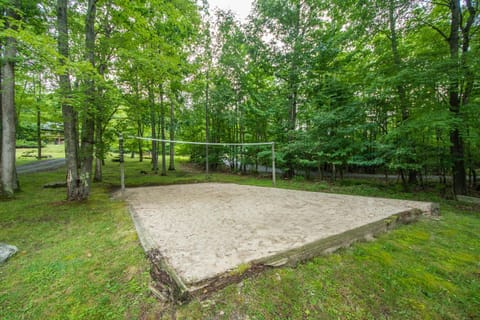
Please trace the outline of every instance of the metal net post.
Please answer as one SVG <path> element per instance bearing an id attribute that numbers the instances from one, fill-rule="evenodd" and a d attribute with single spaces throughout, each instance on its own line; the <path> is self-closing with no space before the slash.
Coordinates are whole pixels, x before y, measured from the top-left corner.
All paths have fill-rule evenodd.
<path id="1" fill-rule="evenodd" d="M 273 141 L 272 146 L 272 180 L 273 186 L 276 186 L 276 175 L 275 158 L 275 144 Z"/>
<path id="2" fill-rule="evenodd" d="M 120 152 L 119 159 L 120 167 L 121 187 L 121 191 L 124 192 L 125 190 L 125 177 L 124 158 L 124 148 L 123 143 L 124 145 L 124 139 L 122 134 L 120 134 L 119 137 L 119 154 Z"/>

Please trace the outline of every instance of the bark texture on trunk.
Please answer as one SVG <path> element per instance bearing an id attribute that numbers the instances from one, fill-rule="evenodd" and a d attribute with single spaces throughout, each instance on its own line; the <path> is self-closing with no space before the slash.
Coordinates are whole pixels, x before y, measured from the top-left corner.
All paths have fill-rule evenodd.
<path id="1" fill-rule="evenodd" d="M 2 106 L 1 108 L 2 100 L 2 90 L 1 90 L 3 83 L 3 72 L 2 74 L 3 68 L 3 56 L 0 55 L 1 58 L 2 56 L 2 59 L 0 59 L 0 191 L 1 189 L 2 173 L 3 169 L 2 162 L 2 140 L 3 135 L 2 122 L 3 124 L 2 115 Z M 0 41 L 0 53 L 3 52 L 3 44 L 1 38 Z M 3 15 L 3 11 L 1 11 L 2 13 Z"/>
<path id="2" fill-rule="evenodd" d="M 62 113 L 64 125 L 64 139 L 67 171 L 66 175 L 67 191 L 67 200 L 72 201 L 81 200 L 79 192 L 78 152 L 77 118 L 77 114 L 73 107 L 69 102 L 71 95 L 71 83 L 68 71 L 63 72 L 59 77 L 60 92 L 62 99 Z M 68 0 L 57 0 L 58 48 L 61 57 L 60 64 L 64 66 L 69 56 L 68 33 L 68 27 L 67 8 Z"/>
<path id="3" fill-rule="evenodd" d="M 81 166 L 80 181 L 80 194 L 83 199 L 87 199 L 90 193 L 92 180 L 93 159 L 95 126 L 95 84 L 93 79 L 88 79 L 86 85 L 86 107 L 85 118 L 83 122 L 82 133 L 80 159 Z M 94 27 L 96 12 L 96 0 L 88 0 L 87 15 L 86 14 L 85 35 L 86 59 L 92 66 L 94 69 L 95 65 L 94 51 L 95 49 L 95 32 Z"/>
<path id="4" fill-rule="evenodd" d="M 12 197 L 19 187 L 16 175 L 15 160 L 16 162 L 16 121 L 15 98 L 15 60 L 17 52 L 16 45 L 16 40 L 12 37 L 7 37 L 5 41 L 4 56 L 4 62 L 2 68 L 2 96 L 1 100 L 2 114 L 1 121 L 2 119 L 1 162 L 1 189 L 3 196 Z M 16 12 L 12 9 L 7 9 L 7 16 L 16 19 Z M 7 20 L 6 27 L 10 28 Z"/>

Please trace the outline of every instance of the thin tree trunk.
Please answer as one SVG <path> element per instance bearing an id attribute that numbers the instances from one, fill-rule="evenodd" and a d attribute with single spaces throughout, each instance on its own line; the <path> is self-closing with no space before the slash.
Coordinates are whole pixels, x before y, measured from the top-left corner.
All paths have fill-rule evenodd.
<path id="1" fill-rule="evenodd" d="M 288 79 L 289 91 L 288 99 L 289 101 L 289 108 L 288 143 L 293 143 L 295 139 L 295 134 L 297 123 L 299 78 L 298 74 L 299 64 L 297 60 L 300 54 L 297 49 L 299 47 L 298 44 L 301 40 L 302 33 L 300 24 L 301 14 L 301 1 L 296 1 L 296 11 L 294 31 L 296 36 L 293 46 Z M 292 156 L 289 156 L 286 163 L 287 168 L 285 175 L 288 179 L 295 175 L 295 169 Z"/>
<path id="2" fill-rule="evenodd" d="M 42 95 L 41 88 L 41 77 L 39 73 L 38 84 L 38 93 L 37 90 L 37 84 L 34 76 L 33 79 L 33 85 L 34 95 L 36 102 L 36 125 L 37 133 L 36 131 L 37 137 L 36 135 L 37 141 L 37 160 L 41 160 L 42 158 L 42 152 L 41 131 L 41 112 L 40 107 L 41 93 Z"/>
<path id="3" fill-rule="evenodd" d="M 206 167 L 206 175 L 210 174 L 209 173 L 209 144 L 208 146 L 209 140 L 209 69 L 207 69 L 206 76 L 205 98 L 205 142 L 206 140 L 205 151 L 206 155 L 205 156 L 206 164 L 205 169 Z"/>
<path id="4" fill-rule="evenodd" d="M 138 140 L 139 161 L 139 162 L 143 162 L 143 144 L 142 140 Z M 139 121 L 137 122 L 138 128 L 137 132 L 139 137 L 143 137 L 143 125 L 141 121 Z"/>
<path id="5" fill-rule="evenodd" d="M 96 109 L 97 108 L 95 124 L 95 167 L 94 182 L 101 182 L 103 179 L 103 166 L 105 162 L 105 147 L 103 139 L 104 129 L 107 125 L 111 118 L 107 118 L 105 114 L 106 111 L 103 103 L 99 104 L 97 103 Z M 104 36 L 107 41 L 111 38 L 112 27 L 109 24 L 108 17 L 110 14 L 110 10 L 112 6 L 112 1 L 105 1 L 106 8 L 104 7 L 105 11 L 106 9 L 105 19 L 102 23 L 102 31 Z M 112 57 L 108 55 L 102 57 L 98 67 L 98 72 L 101 77 L 105 80 L 105 74 L 107 67 L 107 61 Z"/>
<path id="6" fill-rule="evenodd" d="M 151 135 L 153 139 L 157 139 L 156 128 L 157 123 L 156 118 L 155 105 L 153 88 L 151 83 L 149 83 L 148 88 L 148 94 L 150 106 L 151 116 Z M 153 140 L 152 141 L 152 169 L 156 174 L 158 171 L 158 158 L 157 145 L 157 141 Z"/>
<path id="7" fill-rule="evenodd" d="M 103 141 L 103 128 L 101 119 L 101 115 L 97 115 L 96 123 L 95 136 L 96 134 L 95 145 L 95 168 L 94 181 L 97 182 L 101 182 L 103 179 L 103 169 L 102 171 L 103 161 L 104 150 Z"/>
<path id="8" fill-rule="evenodd" d="M 170 107 L 170 126 L 169 139 L 172 141 L 176 140 L 175 139 L 175 114 L 174 110 L 175 104 L 173 99 L 172 99 Z M 175 144 L 171 142 L 170 145 L 170 150 L 169 169 L 167 170 L 174 171 L 175 169 Z M 176 94 L 175 97 L 176 99 Z"/>
<path id="9" fill-rule="evenodd" d="M 138 137 L 143 137 L 144 133 L 144 126 L 142 120 L 142 116 L 140 113 L 139 117 L 140 117 L 137 121 L 138 129 L 137 131 Z M 135 90 L 136 102 L 140 101 L 140 96 L 139 91 L 140 91 L 139 87 L 138 74 L 137 70 L 135 69 L 136 73 L 135 74 Z M 142 140 L 138 140 L 139 161 L 139 162 L 143 162 L 144 155 L 143 150 L 143 142 Z M 153 134 L 152 137 L 154 137 Z"/>
<path id="10" fill-rule="evenodd" d="M 477 188 L 477 176 L 476 172 L 474 168 L 471 168 L 472 178 L 472 188 L 475 189 Z"/>
<path id="11" fill-rule="evenodd" d="M 451 130 L 450 135 L 451 149 L 450 147 L 453 165 L 453 182 L 454 194 L 466 194 L 466 173 L 465 168 L 463 139 L 457 125 L 453 125 L 455 127 Z M 459 51 L 460 45 L 459 32 L 461 25 L 462 14 L 461 13 L 460 0 L 454 0 L 450 2 L 451 16 L 451 26 L 450 35 L 448 39 L 450 50 L 450 57 L 453 64 L 458 64 L 459 60 Z M 460 115 L 460 109 L 461 103 L 459 89 L 460 79 L 456 71 L 450 73 L 449 99 L 450 111 L 457 119 Z"/>
<path id="12" fill-rule="evenodd" d="M 165 111 L 164 98 L 163 85 L 160 85 L 160 122 L 161 140 L 166 140 L 165 139 Z M 166 145 L 164 141 L 162 141 L 161 145 L 162 161 L 162 167 L 161 174 L 162 176 L 166 176 Z"/>
<path id="13" fill-rule="evenodd" d="M 36 118 L 37 122 L 37 159 L 40 160 L 42 159 L 42 148 L 41 129 L 41 111 L 39 106 L 37 106 Z"/>
<path id="14" fill-rule="evenodd" d="M 389 14 L 389 26 L 391 34 L 390 39 L 393 61 L 395 68 L 395 73 L 398 75 L 402 69 L 402 63 L 400 55 L 398 48 L 398 41 L 397 28 L 396 24 L 397 18 L 395 15 L 395 1 L 389 0 L 388 8 Z M 407 97 L 405 88 L 403 83 L 398 83 L 396 87 L 399 99 L 400 110 L 401 112 L 402 124 L 408 120 L 409 116 L 409 111 Z M 417 183 L 417 170 L 408 170 L 408 183 L 413 184 Z M 408 141 L 410 141 L 407 134 L 404 138 Z"/>

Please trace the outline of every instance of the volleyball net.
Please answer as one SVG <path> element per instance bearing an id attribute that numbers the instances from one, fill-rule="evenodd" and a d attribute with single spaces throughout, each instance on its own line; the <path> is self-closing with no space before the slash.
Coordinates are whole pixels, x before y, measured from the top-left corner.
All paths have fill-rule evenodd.
<path id="1" fill-rule="evenodd" d="M 161 146 L 165 147 L 167 144 L 169 149 L 175 148 L 175 145 L 188 145 L 196 147 L 196 150 L 202 150 L 205 164 L 205 172 L 208 177 L 211 162 L 212 154 L 217 155 L 217 158 L 221 158 L 223 165 L 232 167 L 239 166 L 246 166 L 245 156 L 240 158 L 245 162 L 241 163 L 237 157 L 232 157 L 228 160 L 227 157 L 218 157 L 219 154 L 224 155 L 226 150 L 218 151 L 218 147 L 229 148 L 239 148 L 243 151 L 241 155 L 245 154 L 245 150 L 257 147 L 263 147 L 262 154 L 271 153 L 271 161 L 270 165 L 272 176 L 272 183 L 275 187 L 276 181 L 275 152 L 275 142 L 260 142 L 238 143 L 212 142 L 185 141 L 181 140 L 158 139 L 154 138 L 133 136 L 126 136 L 120 135 L 119 140 L 119 150 L 120 154 L 119 158 L 121 173 L 121 187 L 123 191 L 125 188 L 125 169 L 124 165 L 125 149 L 125 141 L 127 140 L 139 142 L 150 142 L 152 146 L 150 152 L 156 153 L 158 157 Z M 195 151 L 192 147 L 192 152 Z"/>

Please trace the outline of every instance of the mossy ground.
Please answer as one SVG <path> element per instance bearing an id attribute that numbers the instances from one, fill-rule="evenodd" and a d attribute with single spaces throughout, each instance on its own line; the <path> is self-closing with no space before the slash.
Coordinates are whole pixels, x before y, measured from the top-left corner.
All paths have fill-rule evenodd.
<path id="1" fill-rule="evenodd" d="M 278 187 L 284 188 L 441 202 L 442 216 L 438 219 L 424 219 L 381 236 L 374 242 L 358 244 L 329 256 L 317 258 L 293 268 L 273 269 L 222 290 L 204 301 L 195 301 L 180 307 L 160 304 L 149 292 L 149 265 L 140 245 L 125 203 L 111 199 L 110 192 L 119 187 L 118 163 L 107 162 L 103 183 L 95 184 L 89 201 L 82 203 L 64 202 L 64 189 L 42 189 L 44 183 L 61 180 L 64 175 L 63 170 L 19 176 L 22 190 L 14 200 L 1 202 L 0 211 L 0 241 L 16 245 L 20 251 L 0 268 L 0 319 L 151 319 L 176 317 L 180 319 L 479 319 L 480 310 L 480 205 L 441 200 L 434 192 L 403 193 L 401 187 L 379 181 L 349 180 L 335 183 L 279 180 Z M 204 182 L 206 176 L 185 163 L 187 159 L 179 159 L 178 170 L 165 177 L 151 173 L 148 163 L 141 164 L 127 158 L 126 171 L 127 186 Z M 213 174 L 208 177 L 208 181 L 229 182 L 266 186 L 272 185 L 270 179 L 229 174 Z"/>

